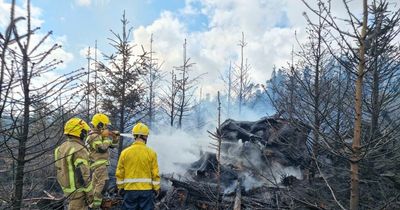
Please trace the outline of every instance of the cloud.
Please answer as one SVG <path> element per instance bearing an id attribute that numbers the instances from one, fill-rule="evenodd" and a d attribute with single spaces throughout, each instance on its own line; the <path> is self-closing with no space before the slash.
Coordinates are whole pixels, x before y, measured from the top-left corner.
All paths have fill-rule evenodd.
<path id="1" fill-rule="evenodd" d="M 107 5 L 111 0 L 75 0 L 76 5 L 84 7 L 94 6 L 98 6 L 102 7 Z"/>
<path id="2" fill-rule="evenodd" d="M 160 16 L 160 18 L 154 21 L 151 25 L 147 26 L 141 26 L 134 30 L 133 35 L 134 39 L 134 43 L 138 45 L 143 45 L 145 49 L 149 49 L 150 39 L 151 34 L 153 34 L 154 43 L 153 44 L 153 49 L 156 53 L 155 56 L 159 58 L 163 58 L 164 66 L 163 71 L 170 71 L 174 66 L 178 66 L 182 64 L 182 51 L 183 53 L 182 47 L 184 39 L 189 36 L 185 27 L 172 12 L 164 11 Z M 142 53 L 140 47 L 136 47 L 137 53 Z"/>
<path id="3" fill-rule="evenodd" d="M 195 15 L 201 13 L 201 11 L 197 8 L 194 6 L 192 5 L 196 3 L 196 0 L 185 0 L 185 6 L 180 12 L 185 15 Z"/>
<path id="4" fill-rule="evenodd" d="M 157 52 L 156 56 L 164 60 L 163 71 L 169 71 L 175 66 L 182 65 L 182 44 L 187 37 L 187 55 L 195 64 L 192 70 L 192 77 L 204 73 L 200 85 L 205 93 L 212 93 L 224 89 L 220 77 L 221 73 L 227 70 L 231 61 L 233 65 L 239 64 L 240 49 L 237 42 L 241 39 L 241 33 L 244 32 L 247 45 L 244 50 L 244 54 L 252 68 L 251 77 L 254 82 L 263 83 L 269 78 L 274 65 L 283 66 L 290 60 L 292 48 L 295 44 L 295 31 L 300 34 L 302 25 L 291 26 L 285 7 L 286 2 L 278 0 L 262 0 L 249 2 L 238 0 L 206 0 L 202 1 L 196 0 L 186 0 L 184 8 L 178 12 L 164 11 L 157 20 L 146 26 L 139 26 L 134 32 L 134 43 L 147 45 L 152 32 L 154 37 L 153 49 Z M 204 30 L 190 31 L 186 21 L 200 13 L 207 17 L 207 26 Z"/>
<path id="5" fill-rule="evenodd" d="M 77 0 L 75 1 L 78 6 L 90 6 L 91 4 L 91 0 Z"/>
<path id="6" fill-rule="evenodd" d="M 159 54 L 155 54 L 164 61 L 163 70 L 168 72 L 175 66 L 182 65 L 182 44 L 186 37 L 188 43 L 187 55 L 196 63 L 193 68 L 193 74 L 198 75 L 205 73 L 200 84 L 204 93 L 214 93 L 218 90 L 224 90 L 220 77 L 221 73 L 227 70 L 231 61 L 233 65 L 238 65 L 240 52 L 238 42 L 241 38 L 241 33 L 244 32 L 247 45 L 244 50 L 244 55 L 251 67 L 251 79 L 257 83 L 264 83 L 270 76 L 274 66 L 280 67 L 288 65 L 292 58 L 292 49 L 296 52 L 299 48 L 296 37 L 301 44 L 306 40 L 306 20 L 303 14 L 305 10 L 312 21 L 316 21 L 317 17 L 300 1 L 284 0 L 257 0 L 253 1 L 231 0 L 185 0 L 185 7 L 175 12 L 164 11 L 157 20 L 146 26 L 139 26 L 134 32 L 134 43 L 146 45 L 149 41 L 151 32 L 154 36 L 153 49 Z M 199 30 L 190 30 L 190 23 L 201 15 L 206 17 L 206 28 Z M 334 16 L 348 18 L 343 4 L 333 4 L 332 9 Z M 356 15 L 361 14 L 361 1 L 351 1 L 348 6 Z M 313 8 L 317 5 L 315 0 L 308 1 Z M 343 21 L 343 27 L 347 27 Z"/>

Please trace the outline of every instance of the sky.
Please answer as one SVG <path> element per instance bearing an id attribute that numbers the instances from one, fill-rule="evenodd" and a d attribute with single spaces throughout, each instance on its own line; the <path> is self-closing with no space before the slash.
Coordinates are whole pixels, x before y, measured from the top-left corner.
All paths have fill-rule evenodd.
<path id="1" fill-rule="evenodd" d="M 195 64 L 193 68 L 193 75 L 205 74 L 199 84 L 203 89 L 203 93 L 214 92 L 215 88 L 223 90 L 220 75 L 227 71 L 230 62 L 237 64 L 240 49 L 237 44 L 241 37 L 241 32 L 244 32 L 247 45 L 244 52 L 248 62 L 252 67 L 252 78 L 255 82 L 262 83 L 269 78 L 274 65 L 280 66 L 285 64 L 290 57 L 290 52 L 294 42 L 294 31 L 299 31 L 301 27 L 298 20 L 302 11 L 298 11 L 298 17 L 293 17 L 289 10 L 295 5 L 302 5 L 298 2 L 290 3 L 290 1 L 272 0 L 249 1 L 233 0 L 117 0 L 32 0 L 34 21 L 36 25 L 41 27 L 41 33 L 53 31 L 52 41 L 62 44 L 63 48 L 56 54 L 60 59 L 64 60 L 64 64 L 58 69 L 59 73 L 66 72 L 82 67 L 86 67 L 85 53 L 88 46 L 93 48 L 96 39 L 99 51 L 109 54 L 113 53 L 107 38 L 111 37 L 110 29 L 117 32 L 121 31 L 120 20 L 124 10 L 133 30 L 132 42 L 148 49 L 150 36 L 153 32 L 154 40 L 153 47 L 156 55 L 163 64 L 162 70 L 168 72 L 175 66 L 182 65 L 182 46 L 185 38 L 187 39 L 188 55 Z M 3 29 L 8 20 L 8 11 L 10 0 L 0 0 L 0 28 Z M 24 14 L 24 1 L 17 0 L 21 15 Z"/>
<path id="2" fill-rule="evenodd" d="M 132 29 L 132 42 L 138 46 L 142 45 L 148 50 L 151 33 L 154 37 L 153 48 L 159 61 L 163 63 L 162 71 L 169 72 L 173 67 L 182 65 L 183 41 L 187 39 L 187 55 L 195 64 L 192 70 L 192 76 L 204 74 L 198 84 L 204 94 L 211 93 L 224 89 L 220 77 L 228 70 L 230 62 L 234 65 L 238 65 L 240 50 L 238 43 L 243 31 L 247 45 L 244 50 L 244 55 L 251 67 L 251 80 L 257 83 L 264 83 L 270 77 L 273 67 L 286 66 L 291 59 L 291 51 L 299 48 L 295 37 L 301 42 L 305 39 L 305 29 L 306 23 L 303 13 L 308 8 L 299 0 L 128 0 L 33 0 L 33 24 L 41 27 L 39 35 L 51 30 L 53 34 L 47 45 L 56 42 L 61 44 L 63 48 L 57 51 L 54 56 L 65 61 L 54 74 L 61 74 L 87 65 L 86 54 L 88 45 L 92 50 L 97 39 L 99 53 L 113 54 L 108 38 L 112 37 L 110 30 L 121 32 L 121 17 L 124 11 Z M 0 0 L 0 29 L 4 32 L 4 27 L 8 22 L 8 13 L 10 0 Z M 24 15 L 25 0 L 17 0 L 17 14 Z M 336 14 L 344 14 L 345 10 L 338 4 L 334 4 L 333 9 Z M 352 1 L 352 7 L 361 12 L 360 1 Z M 313 0 L 309 0 L 310 5 L 315 5 Z M 137 46 L 138 51 L 142 50 Z"/>

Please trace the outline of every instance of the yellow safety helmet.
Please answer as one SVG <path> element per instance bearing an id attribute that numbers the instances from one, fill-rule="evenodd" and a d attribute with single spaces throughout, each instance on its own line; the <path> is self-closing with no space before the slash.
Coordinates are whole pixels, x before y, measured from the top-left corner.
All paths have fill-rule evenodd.
<path id="1" fill-rule="evenodd" d="M 110 121 L 107 115 L 106 115 L 102 113 L 98 113 L 94 115 L 92 119 L 91 123 L 95 128 L 100 129 L 104 128 L 108 125 L 111 125 Z"/>
<path id="2" fill-rule="evenodd" d="M 79 118 L 71 118 L 71 119 L 67 121 L 64 127 L 64 134 L 74 136 L 83 139 L 85 138 L 90 128 L 88 124 L 83 120 Z"/>
<path id="3" fill-rule="evenodd" d="M 139 135 L 148 136 L 149 134 L 149 129 L 145 124 L 138 122 L 140 123 L 138 123 L 134 126 L 132 130 L 132 133 L 135 137 L 135 135 Z"/>

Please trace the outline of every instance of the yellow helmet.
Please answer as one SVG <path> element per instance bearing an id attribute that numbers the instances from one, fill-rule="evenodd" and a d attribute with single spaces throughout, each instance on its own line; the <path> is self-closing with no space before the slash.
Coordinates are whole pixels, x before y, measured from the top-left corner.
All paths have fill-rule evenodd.
<path id="1" fill-rule="evenodd" d="M 79 118 L 71 118 L 71 119 L 67 121 L 64 127 L 64 133 L 65 135 L 69 135 L 81 138 L 82 139 L 84 139 L 88 132 L 90 128 L 88 124 L 83 120 Z"/>
<path id="2" fill-rule="evenodd" d="M 148 136 L 149 134 L 149 129 L 145 124 L 138 122 L 140 123 L 138 123 L 134 126 L 132 130 L 132 133 L 135 137 L 135 135 L 139 135 Z"/>
<path id="3" fill-rule="evenodd" d="M 110 121 L 107 115 L 100 113 L 98 113 L 94 115 L 92 119 L 91 123 L 95 128 L 99 129 L 104 128 L 108 125 L 111 125 Z"/>

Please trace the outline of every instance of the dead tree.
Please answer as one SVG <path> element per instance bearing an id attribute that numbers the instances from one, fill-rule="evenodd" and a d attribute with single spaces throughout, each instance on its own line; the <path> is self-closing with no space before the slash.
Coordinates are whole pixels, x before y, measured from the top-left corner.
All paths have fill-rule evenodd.
<path id="1" fill-rule="evenodd" d="M 228 74 L 228 88 L 227 93 L 228 91 L 227 100 L 227 114 L 228 112 L 227 116 L 230 117 L 231 113 L 232 93 L 232 71 L 231 73 L 232 69 L 231 62 L 230 63 Z"/>
<path id="2" fill-rule="evenodd" d="M 319 0 L 318 4 L 322 9 L 322 13 L 316 9 L 311 8 L 305 1 L 303 1 L 312 13 L 323 19 L 329 27 L 325 30 L 328 34 L 322 40 L 331 54 L 350 75 L 350 79 L 354 80 L 354 101 L 345 105 L 344 109 L 348 109 L 352 106 L 354 111 L 347 112 L 354 116 L 352 128 L 352 132 L 341 133 L 341 130 L 336 130 L 336 139 L 342 139 L 340 143 L 341 147 L 332 147 L 332 139 L 324 141 L 331 151 L 345 160 L 350 164 L 350 190 L 349 209 L 358 209 L 363 206 L 370 209 L 372 204 L 363 201 L 360 197 L 360 189 L 363 184 L 360 180 L 366 181 L 371 173 L 369 173 L 362 167 L 371 167 L 367 170 L 378 172 L 379 167 L 371 165 L 368 155 L 372 153 L 378 154 L 389 142 L 393 142 L 393 136 L 379 137 L 377 127 L 382 126 L 382 128 L 387 126 L 383 123 L 380 125 L 376 122 L 379 117 L 379 103 L 377 99 L 379 92 L 381 82 L 387 87 L 393 86 L 391 81 L 397 73 L 392 72 L 391 77 L 386 83 L 378 80 L 379 75 L 376 64 L 392 64 L 397 59 L 387 59 L 386 62 L 378 62 L 379 58 L 386 57 L 387 53 L 394 48 L 389 47 L 390 41 L 382 41 L 398 33 L 398 27 L 395 22 L 397 21 L 398 11 L 384 17 L 384 13 L 380 12 L 385 10 L 383 5 L 388 3 L 385 1 L 373 1 L 370 5 L 364 0 L 362 14 L 361 18 L 357 18 L 354 14 L 355 12 L 350 10 L 348 2 L 343 1 L 348 16 L 344 22 L 350 27 L 344 29 L 339 22 L 340 20 L 332 15 L 330 4 Z M 371 92 L 371 102 L 372 106 L 367 103 L 366 92 Z M 368 77 L 371 73 L 371 85 L 368 87 Z M 368 109 L 375 110 L 370 112 L 372 117 L 368 119 Z M 391 123 L 391 128 L 399 126 L 397 123 Z M 353 139 L 350 146 L 345 139 L 351 139 Z M 373 21 L 369 21 L 371 14 L 375 16 Z M 387 24 L 382 28 L 383 18 Z M 344 102 L 351 102 L 349 98 Z M 384 36 L 384 31 L 389 33 Z M 337 45 L 339 49 L 333 47 Z M 340 54 L 335 52 L 344 52 Z M 345 118 L 344 114 L 341 119 Z"/>
<path id="3" fill-rule="evenodd" d="M 148 62 L 147 66 L 148 70 L 148 76 L 145 80 L 147 84 L 149 90 L 148 103 L 148 123 L 151 129 L 152 127 L 153 129 L 153 124 L 155 120 L 156 112 L 158 108 L 158 104 L 156 102 L 156 96 L 157 90 L 160 86 L 160 82 L 163 75 L 160 70 L 162 65 L 157 63 L 157 59 L 153 57 L 155 53 L 153 50 L 153 34 L 151 34 L 150 41 L 150 49 L 148 53 Z"/>
<path id="4" fill-rule="evenodd" d="M 12 14 L 12 18 L 8 28 L 11 32 L 6 32 L 9 40 L 11 36 L 13 42 L 3 46 L 3 54 L 12 50 L 15 56 L 5 56 L 3 63 L 13 63 L 4 69 L 10 68 L 10 72 L 15 72 L 15 85 L 3 86 L 14 94 L 10 95 L 3 94 L 5 107 L 2 118 L 3 122 L 1 133 L 2 143 L 0 153 L 8 161 L 2 166 L 14 173 L 11 189 L 6 181 L 2 183 L 3 189 L 13 191 L 10 196 L 9 191 L 2 193 L 2 197 L 9 202 L 8 208 L 17 209 L 23 208 L 23 198 L 35 192 L 42 182 L 37 178 L 44 175 L 36 173 L 50 164 L 49 160 L 55 145 L 61 140 L 63 124 L 63 116 L 56 114 L 62 108 L 70 114 L 71 110 L 66 108 L 66 104 L 78 104 L 81 100 L 76 99 L 78 87 L 73 81 L 85 74 L 80 70 L 74 71 L 65 75 L 61 75 L 39 84 L 41 75 L 45 75 L 54 70 L 62 61 L 51 58 L 52 53 L 60 48 L 60 44 L 55 44 L 44 50 L 43 44 L 52 33 L 50 30 L 44 37 L 34 37 L 34 33 L 39 28 L 31 28 L 31 3 L 27 0 L 27 14 L 26 18 L 19 17 L 14 19 Z M 24 29 L 17 27 L 14 22 L 18 19 L 26 21 L 26 25 L 18 25 Z M 64 98 L 62 104 L 55 106 L 60 98 Z M 14 13 L 15 4 L 13 0 L 11 13 Z M 36 38 L 40 40 L 35 42 Z"/>
<path id="5" fill-rule="evenodd" d="M 207 132 L 211 135 L 209 136 L 217 143 L 211 143 L 212 147 L 216 150 L 216 156 L 217 164 L 216 173 L 217 187 L 217 191 L 214 197 L 215 197 L 215 203 L 216 209 L 219 209 L 220 205 L 220 201 L 221 183 L 221 149 L 222 139 L 223 137 L 221 131 L 221 108 L 220 95 L 219 90 L 217 95 L 218 103 L 217 111 L 218 109 L 217 126 L 215 134 L 209 131 Z"/>
<path id="6" fill-rule="evenodd" d="M 195 88 L 196 83 L 200 76 L 192 78 L 190 77 L 190 73 L 192 66 L 193 68 L 194 63 L 191 63 L 190 58 L 187 58 L 187 43 L 185 38 L 183 46 L 183 65 L 175 68 L 175 69 L 180 75 L 176 81 L 178 89 L 179 90 L 177 95 L 178 99 L 176 106 L 177 110 L 178 123 L 177 127 L 181 129 L 183 120 L 188 114 L 192 110 L 193 106 L 192 106 Z"/>
<path id="7" fill-rule="evenodd" d="M 4 33 L 0 33 L 0 60 L 1 64 L 0 69 L 0 119 L 2 119 L 3 113 L 5 109 L 6 104 L 6 100 L 9 96 L 12 85 L 15 79 L 15 73 L 12 71 L 13 67 L 13 63 L 9 61 L 17 56 L 15 52 L 9 49 L 9 46 L 15 41 L 12 36 L 13 35 L 13 31 L 16 26 L 15 24 L 23 19 L 22 17 L 15 18 L 15 0 L 11 1 L 10 18 L 10 22 L 6 29 Z M 2 123 L 0 120 L 0 132 L 2 128 Z"/>
<path id="8" fill-rule="evenodd" d="M 366 59 L 365 61 L 366 44 L 365 39 L 366 41 L 368 18 L 368 9 L 367 0 L 363 0 L 363 15 L 361 33 L 359 41 L 359 54 L 358 56 L 359 60 L 356 83 L 355 90 L 355 112 L 354 131 L 354 135 L 352 147 L 352 153 L 350 165 L 351 176 L 350 201 L 350 209 L 355 210 L 359 209 L 360 192 L 359 187 L 359 183 L 360 179 L 359 174 L 359 162 L 362 157 L 361 150 L 361 133 L 362 125 L 361 127 L 362 119 L 362 100 L 363 83 L 365 72 L 365 67 Z"/>
<path id="9" fill-rule="evenodd" d="M 330 83 L 331 79 L 333 79 L 326 75 L 332 74 L 332 69 L 336 66 L 332 65 L 333 58 L 329 54 L 328 48 L 324 47 L 323 38 L 328 34 L 324 31 L 327 26 L 323 18 L 318 16 L 318 22 L 314 24 L 308 18 L 309 26 L 307 31 L 308 33 L 308 42 L 304 44 L 299 44 L 301 50 L 298 54 L 301 59 L 298 69 L 299 68 L 303 69 L 303 75 L 298 71 L 293 71 L 294 77 L 299 84 L 303 93 L 301 96 L 302 100 L 305 101 L 306 106 L 302 107 L 301 112 L 297 114 L 303 115 L 300 119 L 307 119 L 306 115 L 312 115 L 307 122 L 313 127 L 313 136 L 312 140 L 313 146 L 313 153 L 317 158 L 319 151 L 320 138 L 319 135 L 321 132 L 321 128 L 323 121 L 321 115 L 326 116 L 332 109 L 331 94 L 335 91 Z M 318 9 L 321 14 L 323 9 L 320 5 Z"/>
<path id="10" fill-rule="evenodd" d="M 167 88 L 161 88 L 162 92 L 163 92 L 160 97 L 161 106 L 161 110 L 167 115 L 169 125 L 172 127 L 175 125 L 175 119 L 177 115 L 177 106 L 176 108 L 177 100 L 177 95 L 179 90 L 178 88 L 176 75 L 174 71 L 172 69 L 170 73 L 171 77 L 170 81 L 167 81 L 168 85 L 167 84 Z"/>
<path id="11" fill-rule="evenodd" d="M 86 88 L 86 92 L 84 93 L 86 98 L 86 102 L 85 107 L 81 107 L 86 110 L 86 112 L 85 119 L 89 122 L 90 122 L 92 114 L 94 114 L 98 112 L 98 93 L 99 93 L 97 81 L 98 79 L 98 66 L 102 66 L 102 62 L 99 62 L 97 56 L 97 39 L 95 42 L 94 52 L 92 52 L 90 45 L 87 49 L 86 60 L 87 58 L 87 78 L 85 82 L 84 83 Z M 94 54 L 94 58 L 92 57 L 92 53 Z M 93 100 L 90 99 L 92 98 Z"/>
<path id="12" fill-rule="evenodd" d="M 295 64 L 290 65 L 286 72 L 282 71 L 275 72 L 274 76 L 268 84 L 267 91 L 272 90 L 272 94 L 267 92 L 277 110 L 277 117 L 283 116 L 305 122 L 313 127 L 313 134 L 310 138 L 314 149 L 314 170 L 325 182 L 324 191 L 315 191 L 322 201 L 328 199 L 334 202 L 327 202 L 331 207 L 344 209 L 347 203 L 354 208 L 355 202 L 361 208 L 374 209 L 378 206 L 390 206 L 390 208 L 398 208 L 396 202 L 397 196 L 388 182 L 379 175 L 383 172 L 395 170 L 394 163 L 398 162 L 398 155 L 396 151 L 399 146 L 394 139 L 398 137 L 399 118 L 394 115 L 388 117 L 387 113 L 398 113 L 398 83 L 393 81 L 399 76 L 398 59 L 398 44 L 392 39 L 399 33 L 398 20 L 399 11 L 395 9 L 390 12 L 385 1 L 374 1 L 370 4 L 368 12 L 373 16 L 373 20 L 367 24 L 366 37 L 362 36 L 363 19 L 357 19 L 351 12 L 346 2 L 344 2 L 346 10 L 349 14 L 348 18 L 343 22 L 350 27 L 344 27 L 337 22 L 344 18 L 333 17 L 329 2 L 319 1 L 315 9 L 306 3 L 310 10 L 317 18 L 312 20 L 307 14 L 309 42 L 300 45 L 300 52 L 296 54 L 298 60 Z M 354 95 L 351 91 L 357 89 L 357 102 L 361 101 L 362 121 L 359 117 L 356 122 L 361 124 L 360 136 L 355 135 L 355 128 L 360 125 L 355 126 L 354 116 L 360 111 L 358 106 L 356 113 Z M 352 174 L 353 186 L 345 184 L 352 177 L 347 174 L 350 165 L 354 169 Z M 352 192 L 352 199 L 338 192 L 343 189 L 348 193 Z M 360 84 L 362 80 L 362 97 L 358 99 L 360 92 Z M 371 182 L 378 183 L 379 188 L 371 187 Z M 364 54 L 365 62 L 364 68 L 362 64 L 361 54 Z M 363 197 L 358 197 L 357 188 L 361 190 Z M 360 48 L 365 43 L 365 52 Z M 294 103 L 297 109 L 290 109 Z M 353 139 L 362 140 L 359 143 Z M 387 175 L 392 179 L 397 177 Z M 333 163 L 326 162 L 327 158 Z M 328 176 L 335 176 L 334 180 Z M 363 68 L 363 73 L 358 72 Z"/>
<path id="13" fill-rule="evenodd" d="M 238 45 L 239 45 L 241 50 L 240 59 L 240 64 L 237 64 L 234 69 L 233 76 L 232 89 L 236 96 L 236 98 L 238 105 L 238 110 L 240 116 L 242 109 L 242 107 L 248 98 L 250 93 L 251 93 L 250 70 L 250 66 L 247 61 L 247 59 L 244 59 L 244 48 L 247 44 L 245 41 L 244 33 L 242 31 L 242 39 L 240 40 Z"/>
<path id="14" fill-rule="evenodd" d="M 98 87 L 97 83 L 98 75 L 98 65 L 97 50 L 98 52 L 97 44 L 97 40 L 95 40 L 95 44 L 94 61 L 94 74 L 95 72 L 94 79 L 94 83 L 93 87 L 94 95 L 94 113 L 97 113 L 98 111 Z"/>
<path id="15" fill-rule="evenodd" d="M 227 72 L 220 75 L 220 79 L 222 80 L 225 85 L 226 94 L 226 101 L 227 105 L 226 106 L 227 112 L 227 116 L 229 119 L 231 115 L 232 103 L 232 93 L 233 87 L 232 68 L 232 64 L 230 60 L 228 71 Z"/>
<path id="16" fill-rule="evenodd" d="M 86 106 L 87 112 L 86 121 L 89 122 L 91 118 L 90 113 L 90 97 L 91 89 L 90 80 L 91 70 L 90 66 L 91 54 L 90 47 L 88 47 L 87 52 L 87 58 L 86 56 L 87 62 L 87 79 L 86 83 L 87 89 L 85 94 L 86 96 Z"/>
<path id="17" fill-rule="evenodd" d="M 392 12 L 389 11 L 389 2 L 381 1 L 383 2 L 371 6 L 371 19 L 373 19 L 372 24 L 368 25 L 368 33 L 366 38 L 369 42 L 369 48 L 367 48 L 366 55 L 367 60 L 370 60 L 368 67 L 368 71 L 365 76 L 365 82 L 366 90 L 364 94 L 366 110 L 366 117 L 370 118 L 370 125 L 369 138 L 368 142 L 379 139 L 383 132 L 381 128 L 380 124 L 388 124 L 387 120 L 383 115 L 386 113 L 396 113 L 398 103 L 396 100 L 400 95 L 400 84 L 393 81 L 400 76 L 400 63 L 399 61 L 400 57 L 399 48 L 395 42 L 395 38 L 400 34 L 400 26 L 395 27 L 400 23 L 400 11 Z M 395 132 L 391 129 L 386 129 L 386 134 Z"/>

